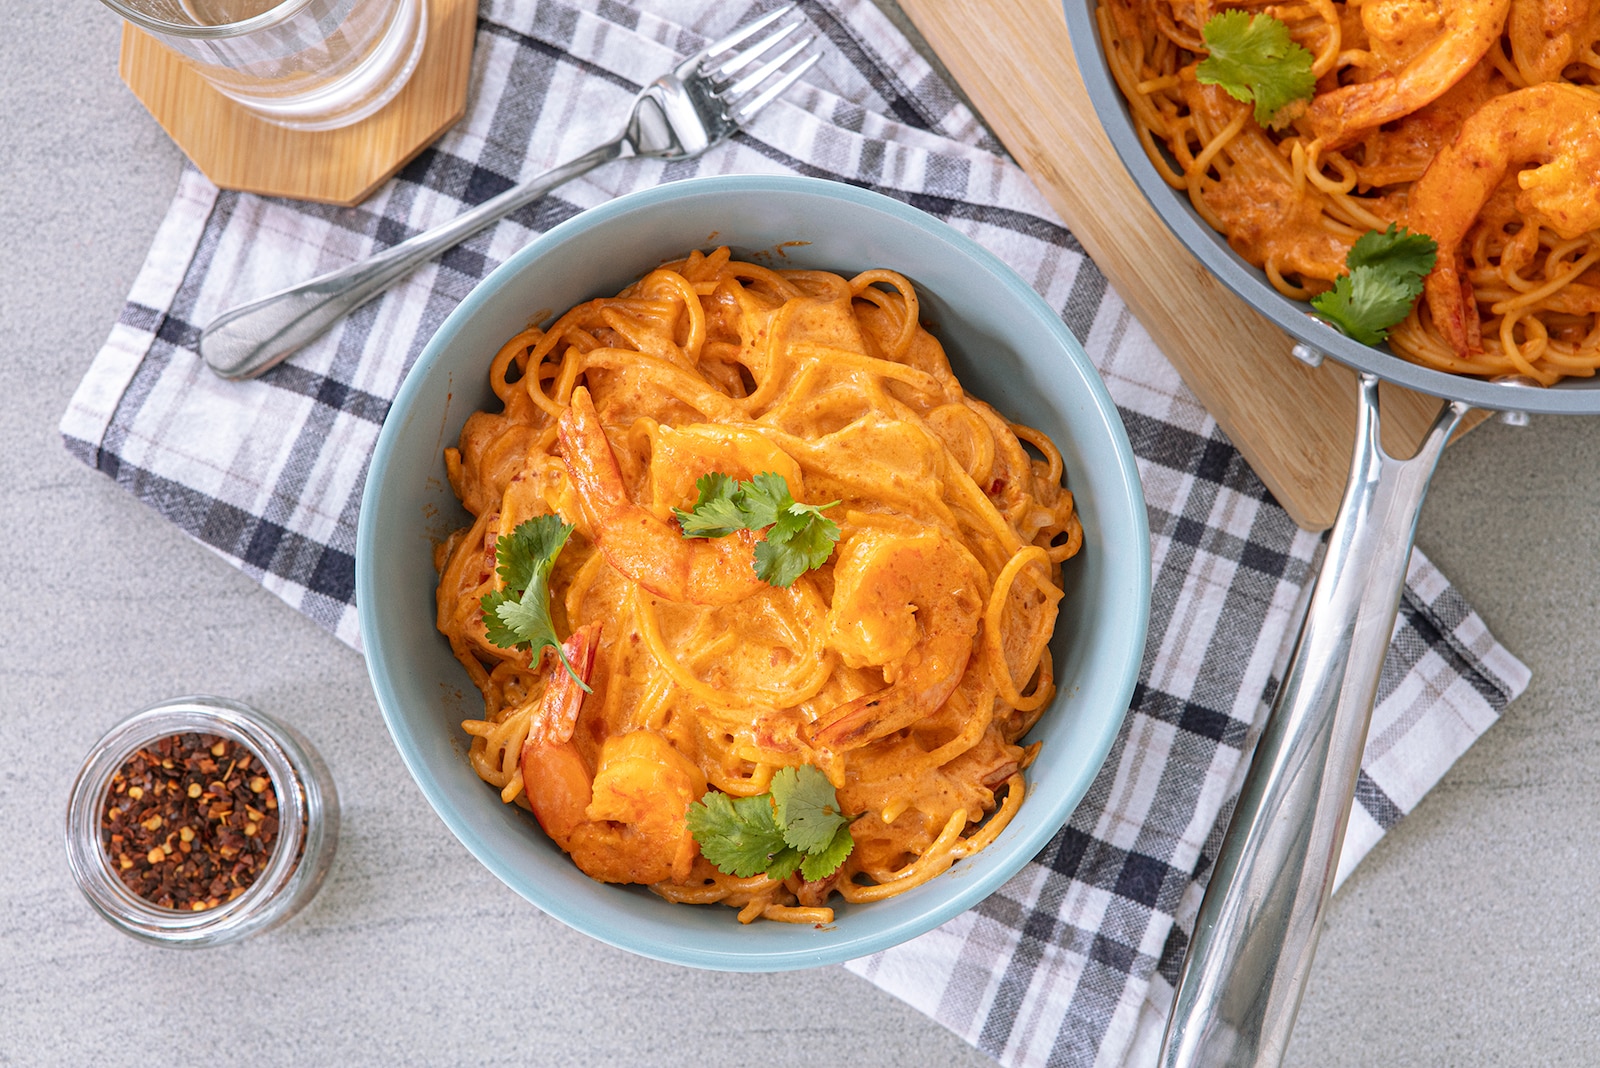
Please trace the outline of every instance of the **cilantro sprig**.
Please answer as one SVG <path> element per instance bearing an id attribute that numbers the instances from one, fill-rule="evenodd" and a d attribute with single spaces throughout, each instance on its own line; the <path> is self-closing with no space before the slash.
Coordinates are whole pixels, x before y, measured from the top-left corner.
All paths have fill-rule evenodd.
<path id="1" fill-rule="evenodd" d="M 1375 346 L 1387 337 L 1388 329 L 1403 320 L 1422 291 L 1424 277 L 1434 269 L 1438 246 L 1432 237 L 1390 224 L 1386 231 L 1370 230 L 1355 241 L 1345 260 L 1350 272 L 1337 278 L 1333 288 L 1312 299 L 1311 304 L 1316 314 L 1359 342 Z"/>
<path id="2" fill-rule="evenodd" d="M 1204 25 L 1201 33 L 1211 54 L 1196 67 L 1197 81 L 1218 85 L 1237 100 L 1255 103 L 1255 118 L 1264 128 L 1281 125 L 1293 117 L 1296 110 L 1289 105 L 1312 98 L 1315 88 L 1311 53 L 1292 39 L 1284 22 L 1265 14 L 1250 15 L 1235 8 L 1213 16 Z"/>
<path id="3" fill-rule="evenodd" d="M 573 528 L 555 515 L 541 515 L 520 523 L 511 533 L 496 539 L 497 572 L 504 587 L 483 596 L 480 600 L 488 639 L 498 647 L 528 649 L 536 659 L 545 647 L 552 647 L 567 671 L 585 692 L 592 692 L 567 659 L 556 634 L 549 607 L 549 577 L 556 559 Z"/>
<path id="4" fill-rule="evenodd" d="M 841 535 L 837 524 L 823 516 L 821 511 L 839 504 L 809 505 L 794 501 L 785 478 L 773 472 L 759 474 L 749 481 L 740 481 L 720 472 L 712 472 L 697 479 L 698 500 L 691 510 L 673 509 L 685 537 L 722 537 L 739 530 L 767 530 L 765 538 L 754 547 L 754 569 L 758 577 L 773 586 L 788 587 L 805 571 L 823 566 Z"/>
<path id="5" fill-rule="evenodd" d="M 765 873 L 772 880 L 782 880 L 798 870 L 806 881 L 822 880 L 835 873 L 854 848 L 849 819 L 840 812 L 835 791 L 822 772 L 807 764 L 798 768 L 781 768 L 774 776 L 769 792 L 751 797 L 735 798 L 716 790 L 708 791 L 701 800 L 688 806 L 686 821 L 705 858 L 723 872 L 743 878 Z"/>

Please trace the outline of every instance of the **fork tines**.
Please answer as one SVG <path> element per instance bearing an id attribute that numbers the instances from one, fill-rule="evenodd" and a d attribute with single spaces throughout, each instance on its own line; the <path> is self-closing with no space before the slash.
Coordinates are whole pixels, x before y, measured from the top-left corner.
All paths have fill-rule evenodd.
<path id="1" fill-rule="evenodd" d="M 785 23 L 785 18 L 797 11 L 797 5 L 790 3 L 774 10 L 709 46 L 704 52 L 703 74 L 710 79 L 733 119 L 742 123 L 786 91 L 821 57 L 814 53 L 768 84 L 769 80 L 815 42 L 815 33 L 807 34 L 764 62 L 754 70 L 730 83 L 730 79 L 761 59 L 794 33 L 806 26 L 803 18 Z M 771 32 L 720 62 L 712 62 L 720 55 L 747 41 L 761 31 L 775 25 Z"/>

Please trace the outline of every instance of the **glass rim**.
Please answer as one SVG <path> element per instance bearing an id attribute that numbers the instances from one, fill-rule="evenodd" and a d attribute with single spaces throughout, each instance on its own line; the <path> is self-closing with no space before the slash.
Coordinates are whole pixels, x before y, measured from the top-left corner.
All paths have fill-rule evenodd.
<path id="1" fill-rule="evenodd" d="M 273 7 L 250 18 L 228 23 L 209 25 L 170 22 L 135 9 L 125 0 L 100 0 L 104 4 L 130 23 L 153 33 L 200 40 L 215 40 L 241 37 L 282 24 L 307 7 L 312 0 L 283 0 Z"/>

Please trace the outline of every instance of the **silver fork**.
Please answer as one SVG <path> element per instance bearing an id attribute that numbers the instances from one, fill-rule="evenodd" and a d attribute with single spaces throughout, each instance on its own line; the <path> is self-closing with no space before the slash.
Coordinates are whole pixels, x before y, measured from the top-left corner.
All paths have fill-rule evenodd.
<path id="1" fill-rule="evenodd" d="M 821 57 L 814 53 L 792 67 L 788 64 L 809 47 L 816 35 L 805 36 L 773 55 L 767 55 L 806 23 L 786 20 L 797 6 L 791 3 L 752 22 L 687 59 L 640 91 L 622 131 L 611 141 L 480 204 L 444 224 L 413 237 L 367 259 L 227 311 L 203 327 L 199 343 L 200 356 L 220 376 L 230 379 L 254 378 L 312 341 L 347 313 L 383 291 L 420 265 L 509 213 L 545 195 L 548 191 L 605 163 L 630 156 L 682 161 L 717 145 L 793 85 Z M 736 47 L 770 28 L 760 39 L 727 56 Z"/>

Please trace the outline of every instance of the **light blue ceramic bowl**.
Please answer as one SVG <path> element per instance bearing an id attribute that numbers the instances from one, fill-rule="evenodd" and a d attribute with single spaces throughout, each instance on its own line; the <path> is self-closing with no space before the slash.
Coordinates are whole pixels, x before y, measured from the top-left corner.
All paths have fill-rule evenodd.
<path id="1" fill-rule="evenodd" d="M 1098 375 L 1060 318 L 1003 262 L 931 215 L 880 195 L 817 179 L 727 175 L 664 185 L 591 209 L 531 243 L 479 285 L 438 330 L 402 386 L 381 433 L 366 482 L 356 550 L 359 617 L 370 673 L 386 723 L 406 764 L 439 816 L 483 865 L 540 909 L 599 940 L 649 957 L 696 967 L 742 971 L 778 971 L 840 962 L 894 946 L 951 919 L 999 888 L 1048 842 L 1083 796 L 1114 740 L 1133 690 L 1144 648 L 1150 589 L 1149 538 L 1140 486 L 1123 424 Z M 915 283 L 922 308 L 966 387 L 1011 417 L 1043 430 L 1059 445 L 1085 529 L 1085 548 L 1069 565 L 1053 651 L 1060 692 L 1030 737 L 1044 741 L 1021 812 L 992 846 L 924 886 L 880 903 L 837 907 L 837 921 L 824 929 L 775 923 L 739 925 L 731 908 L 670 905 L 643 888 L 606 886 L 583 876 L 519 807 L 506 805 L 470 769 L 459 721 L 481 715 L 480 697 L 434 627 L 433 544 L 467 519 L 448 487 L 441 456 L 472 410 L 496 404 L 485 377 L 491 356 L 536 313 L 558 312 L 593 296 L 613 294 L 659 262 L 724 243 L 747 255 L 783 246 L 786 263 L 848 274 L 879 266 L 900 270 Z"/>

